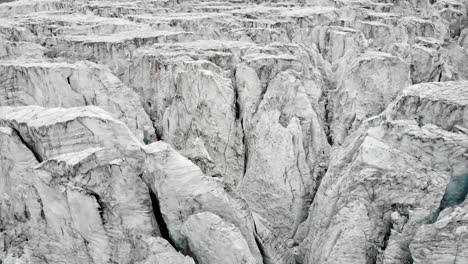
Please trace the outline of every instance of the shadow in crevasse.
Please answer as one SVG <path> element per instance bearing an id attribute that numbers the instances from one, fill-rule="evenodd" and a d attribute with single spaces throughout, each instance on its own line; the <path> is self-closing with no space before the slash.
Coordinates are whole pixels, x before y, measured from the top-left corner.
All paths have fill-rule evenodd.
<path id="1" fill-rule="evenodd" d="M 457 177 L 453 177 L 447 186 L 446 190 L 440 205 L 440 209 L 442 210 L 448 207 L 452 207 L 462 203 L 465 199 L 468 193 L 468 174 L 464 174 Z"/>
<path id="2" fill-rule="evenodd" d="M 464 174 L 456 177 L 452 177 L 449 183 L 446 188 L 445 193 L 440 203 L 440 207 L 433 215 L 430 223 L 436 222 L 439 216 L 440 212 L 449 207 L 454 207 L 464 202 L 467 197 L 468 193 L 468 174 Z"/>

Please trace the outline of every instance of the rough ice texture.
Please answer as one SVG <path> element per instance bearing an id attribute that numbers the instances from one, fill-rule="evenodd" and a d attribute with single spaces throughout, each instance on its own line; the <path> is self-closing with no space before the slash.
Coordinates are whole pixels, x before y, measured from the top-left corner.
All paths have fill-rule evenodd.
<path id="1" fill-rule="evenodd" d="M 468 123 L 468 2 L 463 0 L 302 0 L 280 1 L 246 0 L 120 0 L 116 1 L 0 0 L 0 263 L 28 264 L 59 263 L 217 264 L 226 263 L 300 264 L 355 263 L 467 263 Z"/>
<path id="2" fill-rule="evenodd" d="M 177 247 L 187 252 L 192 251 L 198 260 L 205 258 L 196 254 L 203 254 L 203 249 L 197 248 L 194 252 L 190 243 L 192 233 L 182 231 L 191 215 L 203 212 L 210 212 L 218 215 L 236 226 L 242 234 L 239 234 L 248 246 L 251 263 L 261 263 L 260 252 L 256 244 L 254 234 L 254 224 L 245 202 L 234 193 L 228 193 L 218 181 L 204 175 L 200 169 L 194 164 L 174 150 L 171 146 L 163 142 L 159 142 L 143 147 L 146 154 L 146 170 L 143 176 L 158 199 L 162 216 L 167 225 L 168 235 Z M 216 260 L 219 256 L 207 257 Z M 232 263 L 236 263 L 236 258 L 232 258 Z M 237 257 L 242 258 L 242 255 Z"/>
<path id="3" fill-rule="evenodd" d="M 154 131 L 149 117 L 140 104 L 138 95 L 132 90 L 126 86 L 106 68 L 89 62 L 79 62 L 72 64 L 56 62 L 15 60 L 0 62 L 0 82 L 5 89 L 0 95 L 0 106 L 33 105 L 38 105 L 46 107 L 69 107 L 95 105 L 107 111 L 116 118 L 124 122 L 141 141 L 143 141 L 145 130 L 148 138 L 155 139 Z"/>

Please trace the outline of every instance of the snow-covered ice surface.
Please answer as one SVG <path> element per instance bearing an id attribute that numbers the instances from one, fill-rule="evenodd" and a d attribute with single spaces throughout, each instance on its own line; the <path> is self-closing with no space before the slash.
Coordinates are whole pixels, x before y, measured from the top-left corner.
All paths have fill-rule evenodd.
<path id="1" fill-rule="evenodd" d="M 0 0 L 0 263 L 7 264 L 134 264 L 333 264 L 468 263 L 468 0 L 229 0 L 74 0 Z"/>

